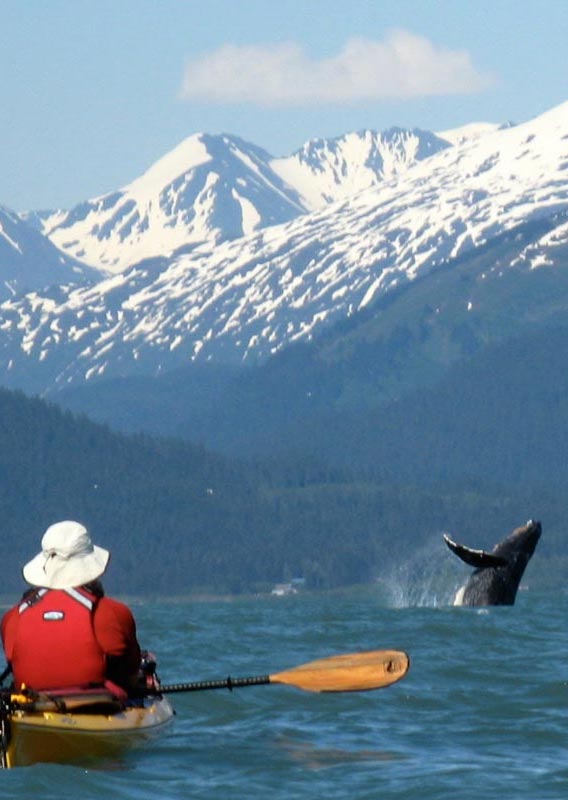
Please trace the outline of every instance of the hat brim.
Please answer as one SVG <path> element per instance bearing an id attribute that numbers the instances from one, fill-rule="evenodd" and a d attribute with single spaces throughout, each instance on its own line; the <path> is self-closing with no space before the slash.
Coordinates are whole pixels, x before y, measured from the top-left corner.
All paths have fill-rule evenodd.
<path id="1" fill-rule="evenodd" d="M 95 580 L 103 575 L 108 565 L 110 552 L 93 544 L 92 552 L 75 556 L 68 559 L 64 559 L 56 555 L 48 557 L 42 551 L 23 567 L 23 576 L 26 582 L 34 586 L 51 589 L 66 589 L 83 585 Z"/>

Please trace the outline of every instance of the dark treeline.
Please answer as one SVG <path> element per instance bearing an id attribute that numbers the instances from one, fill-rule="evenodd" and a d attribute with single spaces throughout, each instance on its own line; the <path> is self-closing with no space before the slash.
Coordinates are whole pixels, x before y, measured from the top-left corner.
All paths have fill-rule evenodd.
<path id="1" fill-rule="evenodd" d="M 543 558 L 562 556 L 562 501 L 554 495 L 546 496 L 498 491 L 481 483 L 445 489 L 386 482 L 361 473 L 332 469 L 306 457 L 286 463 L 247 465 L 215 456 L 198 446 L 143 436 L 123 436 L 36 399 L 4 390 L 0 392 L 0 533 L 3 566 L 1 595 L 23 589 L 20 566 L 38 551 L 41 534 L 50 523 L 70 517 L 85 522 L 95 541 L 113 551 L 106 586 L 122 593 L 153 594 L 186 594 L 198 592 L 237 592 L 267 589 L 275 582 L 303 576 L 310 587 L 324 588 L 373 580 L 408 560 L 415 549 L 432 542 L 431 559 L 446 555 L 440 532 L 447 531 L 478 546 L 489 546 L 528 517 L 546 514 Z"/>

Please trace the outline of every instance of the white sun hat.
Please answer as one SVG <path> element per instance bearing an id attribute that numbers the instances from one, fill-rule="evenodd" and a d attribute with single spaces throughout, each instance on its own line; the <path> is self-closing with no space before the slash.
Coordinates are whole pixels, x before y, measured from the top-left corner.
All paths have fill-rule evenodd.
<path id="1" fill-rule="evenodd" d="M 48 527 L 41 541 L 42 551 L 23 567 L 23 577 L 30 585 L 53 589 L 65 589 L 83 585 L 97 579 L 105 572 L 110 556 L 108 551 L 93 544 L 85 527 L 77 521 L 60 521 Z"/>

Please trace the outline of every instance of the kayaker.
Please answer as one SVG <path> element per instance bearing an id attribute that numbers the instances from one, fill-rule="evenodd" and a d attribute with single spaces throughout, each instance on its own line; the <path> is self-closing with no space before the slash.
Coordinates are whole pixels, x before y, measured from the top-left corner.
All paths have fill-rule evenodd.
<path id="1" fill-rule="evenodd" d="M 109 564 L 110 552 L 93 544 L 86 528 L 80 522 L 65 520 L 47 527 L 41 543 L 42 551 L 23 567 L 23 578 L 33 587 L 25 592 L 20 602 L 6 613 L 0 623 L 0 631 L 7 660 L 12 669 L 15 688 L 19 689 L 24 685 L 33 690 L 53 690 L 106 684 L 120 694 L 134 687 L 138 679 L 141 657 L 133 614 L 125 604 L 105 596 L 100 579 Z"/>

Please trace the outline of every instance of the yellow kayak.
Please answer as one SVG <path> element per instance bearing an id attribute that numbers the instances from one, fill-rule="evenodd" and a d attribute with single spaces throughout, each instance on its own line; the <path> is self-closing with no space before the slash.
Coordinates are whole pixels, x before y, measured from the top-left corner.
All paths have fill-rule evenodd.
<path id="1" fill-rule="evenodd" d="M 86 704 L 76 697 L 58 697 L 55 703 L 51 698 L 40 699 L 28 704 L 15 704 L 7 719 L 4 753 L 5 767 L 25 766 L 40 762 L 75 763 L 87 763 L 94 759 L 114 757 L 146 742 L 163 731 L 164 727 L 172 720 L 174 712 L 166 697 L 159 696 L 144 698 L 141 705 L 119 707 L 116 702 L 102 697 L 93 703 L 93 698 Z"/>
<path id="2" fill-rule="evenodd" d="M 0 689 L 0 758 L 4 767 L 22 766 L 38 762 L 78 763 L 85 764 L 95 758 L 115 756 L 159 734 L 172 719 L 174 712 L 164 695 L 170 693 L 250 687 L 271 684 L 281 684 L 313 692 L 352 692 L 379 689 L 397 682 L 405 676 L 410 666 L 409 656 L 403 651 L 383 649 L 325 657 L 278 673 L 247 677 L 228 678 L 164 685 L 159 683 L 153 671 L 149 672 L 143 698 L 137 703 L 124 705 L 111 694 L 97 688 L 73 694 L 38 694 L 24 690 L 19 695 Z"/>

